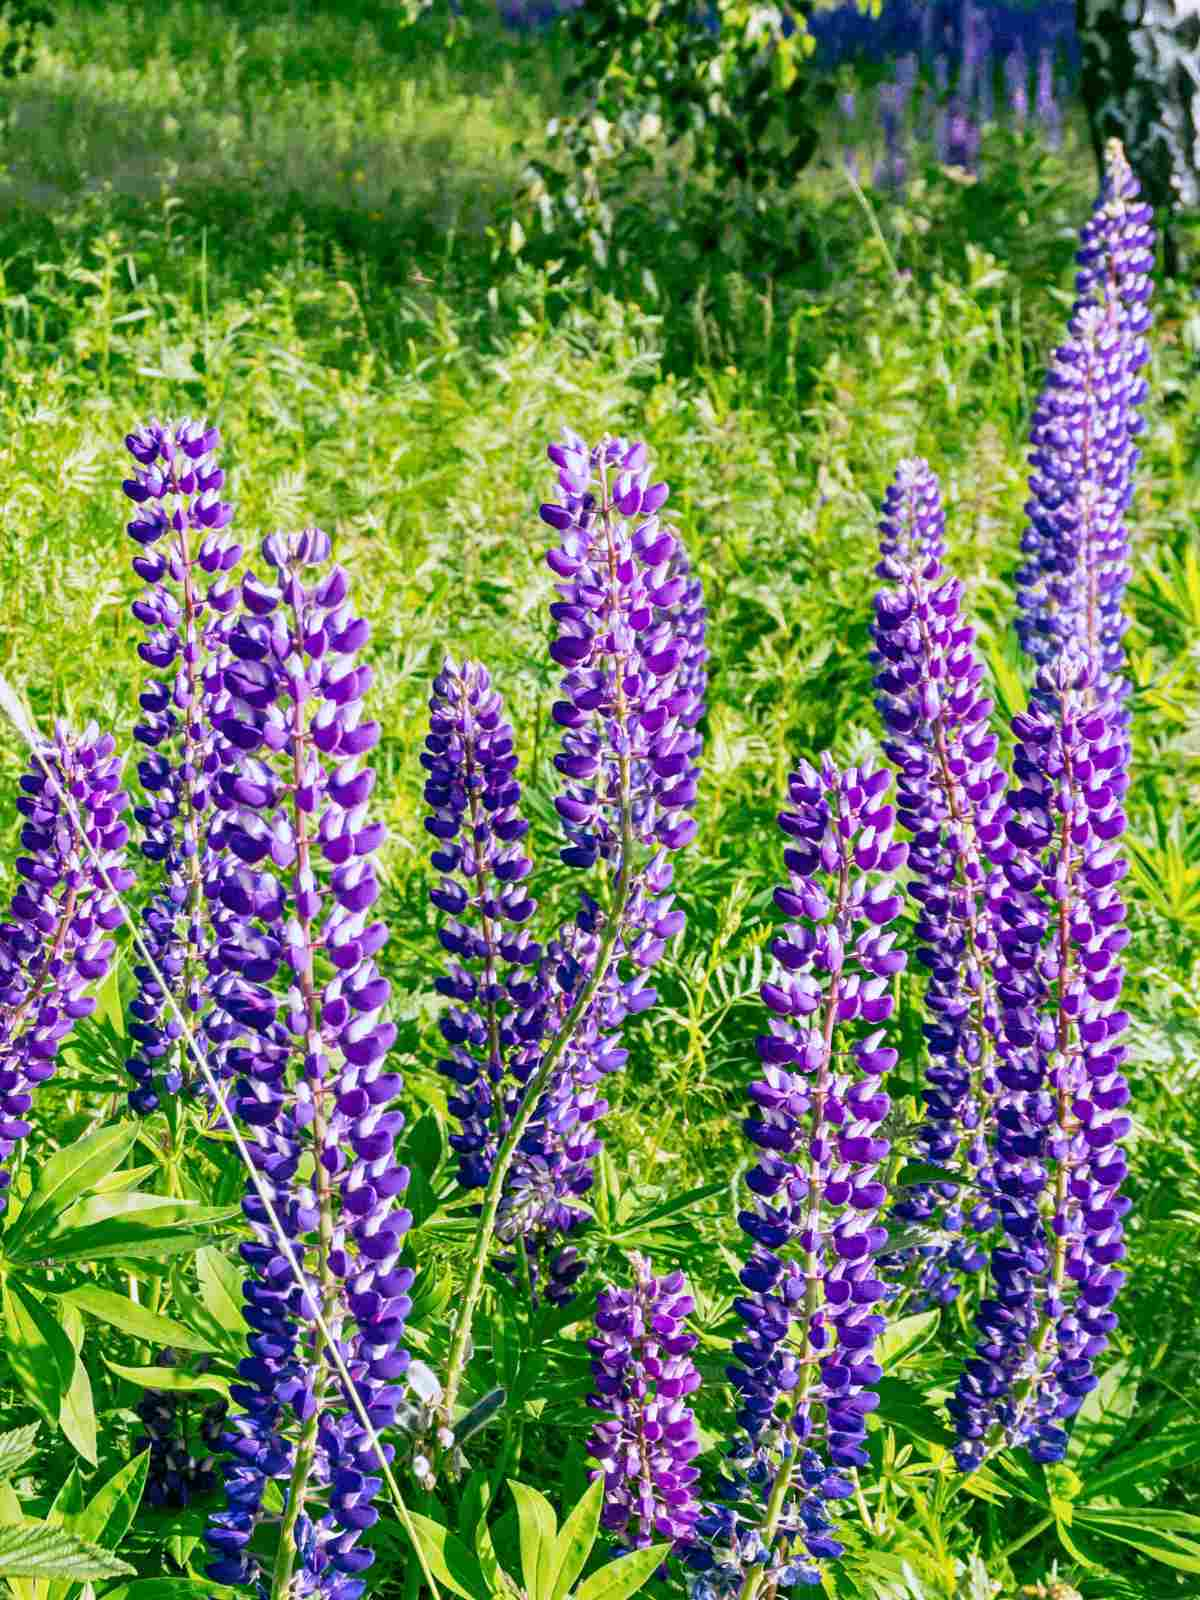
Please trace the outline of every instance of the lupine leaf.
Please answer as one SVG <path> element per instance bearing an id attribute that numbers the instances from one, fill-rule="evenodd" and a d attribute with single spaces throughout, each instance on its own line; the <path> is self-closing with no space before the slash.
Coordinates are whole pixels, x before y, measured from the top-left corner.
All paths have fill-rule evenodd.
<path id="1" fill-rule="evenodd" d="M 137 1304 L 126 1297 L 91 1283 L 73 1289 L 61 1297 L 62 1302 L 75 1306 L 97 1318 L 137 1338 L 160 1347 L 171 1347 L 206 1352 L 214 1348 L 210 1342 L 175 1320 Z"/>
<path id="2" fill-rule="evenodd" d="M 576 1591 L 576 1600 L 624 1600 L 641 1589 L 671 1552 L 670 1542 L 634 1551 L 611 1562 L 591 1575 Z"/>
<path id="3" fill-rule="evenodd" d="M 144 1450 L 123 1466 L 92 1496 L 84 1510 L 73 1516 L 69 1524 L 70 1530 L 80 1537 L 107 1549 L 116 1549 L 131 1525 L 141 1500 L 149 1469 L 150 1451 Z"/>
<path id="4" fill-rule="evenodd" d="M 23 1524 L 0 1526 L 0 1578 L 69 1579 L 75 1581 L 116 1577 L 134 1573 L 135 1569 L 111 1554 L 88 1543 L 62 1527 L 27 1522 Z"/>
<path id="5" fill-rule="evenodd" d="M 522 1572 L 526 1590 L 531 1600 L 549 1600 L 551 1566 L 557 1530 L 556 1516 L 550 1503 L 538 1490 L 511 1478 L 508 1483 L 518 1510 Z"/>
<path id="6" fill-rule="evenodd" d="M 104 1357 L 106 1366 L 117 1375 L 143 1388 L 173 1392 L 214 1391 L 228 1398 L 229 1394 L 229 1381 L 216 1373 L 189 1374 L 174 1367 L 158 1366 L 132 1367 L 113 1362 Z"/>
<path id="7" fill-rule="evenodd" d="M 550 1570 L 550 1600 L 563 1600 L 582 1571 L 595 1542 L 603 1503 L 604 1477 L 600 1473 L 570 1513 L 556 1539 Z"/>
<path id="8" fill-rule="evenodd" d="M 136 1124 L 128 1123 L 104 1129 L 57 1152 L 45 1163 L 21 1212 L 6 1238 L 5 1251 L 13 1261 L 29 1257 L 29 1244 L 46 1233 L 54 1220 L 117 1168 L 136 1142 L 139 1130 Z"/>
<path id="9" fill-rule="evenodd" d="M 4 1287 L 4 1332 L 10 1366 L 28 1400 L 51 1426 L 57 1429 L 63 1398 L 74 1376 L 75 1352 L 59 1324 L 39 1301 L 14 1280 Z"/>
<path id="10" fill-rule="evenodd" d="M 411 1511 L 409 1515 L 431 1573 L 436 1581 L 464 1600 L 491 1600 L 492 1592 L 478 1561 L 468 1548 L 449 1530 L 425 1516 Z"/>
<path id="11" fill-rule="evenodd" d="M 10 1259 L 21 1264 L 48 1257 L 60 1262 L 121 1257 L 162 1256 L 193 1251 L 211 1242 L 212 1226 L 236 1215 L 238 1207 L 209 1207 L 183 1200 L 169 1200 L 135 1191 L 131 1193 L 95 1196 L 78 1204 L 45 1231 L 24 1239 L 19 1249 L 10 1252 Z"/>

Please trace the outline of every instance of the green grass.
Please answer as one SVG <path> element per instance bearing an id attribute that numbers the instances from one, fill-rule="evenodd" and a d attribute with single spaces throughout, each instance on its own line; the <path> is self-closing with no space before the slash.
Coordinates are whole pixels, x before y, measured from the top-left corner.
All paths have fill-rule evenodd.
<path id="1" fill-rule="evenodd" d="M 395 8 L 65 4 L 33 74 L 10 87 L 0 182 L 0 667 L 41 717 L 98 718 L 129 738 L 140 677 L 122 496 L 123 434 L 146 413 L 204 412 L 222 425 L 230 491 L 247 544 L 274 528 L 316 522 L 330 531 L 373 624 L 390 899 L 406 1068 L 415 1100 L 439 1103 L 427 988 L 431 943 L 417 758 L 429 680 L 444 650 L 484 658 L 516 713 L 542 857 L 552 859 L 546 540 L 535 511 L 549 484 L 542 447 L 560 426 L 645 434 L 672 489 L 671 509 L 708 584 L 713 658 L 701 840 L 679 871 L 693 930 L 663 984 L 667 1011 L 635 1031 L 634 1065 L 613 1088 L 609 1146 L 617 1169 L 672 1191 L 735 1173 L 745 1154 L 735 1128 L 757 1023 L 750 999 L 779 852 L 770 826 L 791 763 L 828 745 L 846 757 L 878 749 L 867 653 L 876 505 L 898 456 L 919 451 L 944 477 L 954 562 L 965 577 L 1003 711 L 1015 705 L 1024 672 L 1010 630 L 1028 415 L 1071 288 L 1072 237 L 1092 197 L 1088 157 L 1076 139 L 1059 158 L 997 142 L 983 182 L 922 178 L 904 205 L 865 210 L 829 168 L 808 173 L 792 198 L 799 259 L 777 278 L 708 261 L 647 215 L 638 255 L 603 276 L 544 262 L 513 266 L 488 230 L 519 184 L 517 141 L 539 142 L 561 69 L 555 42 L 508 40 L 486 25 L 450 50 L 433 23 L 407 33 Z M 1159 297 L 1144 464 L 1132 514 L 1138 564 L 1132 597 L 1138 765 L 1131 807 L 1134 929 L 1127 976 L 1136 1029 L 1132 1272 L 1119 1342 L 1157 1406 L 1200 1401 L 1199 1093 L 1200 841 L 1192 816 L 1200 791 L 1200 565 L 1200 309 L 1176 286 Z M 913 1564 L 924 1595 L 966 1600 L 952 1562 L 982 1550 L 996 1579 L 1043 1577 L 1056 1555 L 1085 1593 L 1113 1600 L 1115 1587 L 1043 1533 L 1005 1560 L 1023 1515 L 932 1477 L 923 1446 L 893 1466 L 874 1548 Z M 1126 1551 L 1114 1563 L 1129 1596 L 1197 1593 L 1192 1580 Z M 733 1279 L 712 1248 L 707 1302 L 715 1322 Z M 1158 1502 L 1195 1509 L 1196 1477 L 1176 1474 Z M 0 775 L 10 796 L 22 753 L 0 728 Z M 920 1077 L 912 1005 L 906 1005 L 907 1083 Z M 522 1470 L 554 1491 L 558 1480 L 532 1450 Z M 551 899 L 569 887 L 551 868 Z"/>

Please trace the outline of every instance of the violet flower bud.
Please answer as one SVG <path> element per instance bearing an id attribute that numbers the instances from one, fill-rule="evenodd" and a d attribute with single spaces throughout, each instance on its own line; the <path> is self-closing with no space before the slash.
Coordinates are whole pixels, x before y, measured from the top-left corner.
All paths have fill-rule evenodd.
<path id="1" fill-rule="evenodd" d="M 1100 667 L 1097 691 L 1123 697 L 1123 595 L 1130 576 L 1128 530 L 1124 522 L 1139 454 L 1134 441 L 1144 424 L 1137 410 L 1147 396 L 1147 383 L 1137 374 L 1148 359 L 1149 298 L 1154 254 L 1151 210 L 1137 201 L 1139 186 L 1115 140 L 1106 153 L 1105 179 L 1097 205 L 1081 234 L 1076 299 L 1065 342 L 1055 351 L 1031 429 L 1029 522 L 1020 545 L 1027 559 L 1018 572 L 1018 632 L 1025 650 L 1039 663 L 1049 662 L 1066 642 L 1083 640 Z"/>

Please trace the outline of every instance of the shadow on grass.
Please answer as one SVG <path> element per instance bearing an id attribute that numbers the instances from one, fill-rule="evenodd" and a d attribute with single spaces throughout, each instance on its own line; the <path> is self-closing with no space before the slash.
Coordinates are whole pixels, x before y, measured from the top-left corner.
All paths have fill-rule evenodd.
<path id="1" fill-rule="evenodd" d="M 512 193 L 519 171 L 511 146 L 541 126 L 554 51 L 507 34 L 485 15 L 467 38 L 448 50 L 443 26 L 430 19 L 406 28 L 396 7 L 377 3 L 289 6 L 228 1 L 201 9 L 186 0 L 155 12 L 81 4 L 60 19 L 35 73 L 8 87 L 8 126 L 0 146 L 0 192 L 9 215 L 0 226 L 3 253 L 10 258 L 57 235 L 146 224 L 156 211 L 179 209 L 210 236 L 209 250 L 228 251 L 257 277 L 279 263 L 297 226 L 330 244 L 367 256 L 385 280 L 400 281 L 456 256 L 480 256 L 495 212 Z M 124 34 L 125 49 L 114 47 L 108 29 Z"/>

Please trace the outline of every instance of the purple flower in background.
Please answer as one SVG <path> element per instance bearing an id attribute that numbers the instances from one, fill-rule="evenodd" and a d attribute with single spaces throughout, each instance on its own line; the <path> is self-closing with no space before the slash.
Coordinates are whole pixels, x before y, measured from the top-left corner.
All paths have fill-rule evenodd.
<path id="1" fill-rule="evenodd" d="M 695 1307 L 682 1271 L 655 1278 L 649 1262 L 636 1254 L 632 1259 L 636 1282 L 631 1290 L 608 1287 L 599 1294 L 595 1319 L 597 1335 L 588 1341 L 595 1390 L 587 1403 L 608 1416 L 596 1424 L 586 1446 L 606 1481 L 602 1526 L 617 1534 L 627 1548 L 642 1548 L 668 1539 L 680 1550 L 692 1542 L 699 1507 L 694 1490 L 700 1471 L 691 1464 L 700 1449 L 693 1412 L 686 1400 L 700 1385 L 700 1376 L 690 1356 L 698 1339 L 684 1330 L 683 1320 Z"/>
<path id="2" fill-rule="evenodd" d="M 157 890 L 143 916 L 143 933 L 158 970 L 171 983 L 178 1006 L 202 1027 L 204 970 L 215 944 L 208 897 L 217 865 L 205 839 L 213 778 L 219 766 L 212 717 L 218 709 L 225 617 L 237 600 L 237 589 L 220 581 L 239 561 L 242 548 L 226 533 L 233 509 L 218 497 L 225 478 L 214 457 L 219 431 L 186 418 L 171 425 L 152 420 L 126 437 L 126 447 L 138 465 L 122 489 L 138 509 L 127 530 L 139 548 L 132 567 L 149 587 L 131 609 L 148 631 L 138 653 L 153 671 L 138 696 L 143 715 L 133 735 L 147 749 L 138 769 L 146 797 L 133 813 L 143 829 L 141 852 L 158 870 Z M 195 1079 L 195 1067 L 182 1029 L 154 972 L 140 960 L 134 967 L 139 992 L 130 1009 L 129 1033 L 138 1051 L 126 1064 L 135 1081 L 129 1097 L 133 1110 L 148 1114 Z"/>
<path id="3" fill-rule="evenodd" d="M 1134 440 L 1144 425 L 1137 411 L 1148 390 L 1139 372 L 1149 357 L 1145 334 L 1151 319 L 1147 303 L 1152 289 L 1153 237 L 1150 208 L 1138 201 L 1138 185 L 1115 141 L 1107 151 L 1105 183 L 1080 241 L 1077 297 L 1065 342 L 1055 350 L 1031 428 L 1029 522 L 1020 541 L 1026 560 L 1017 573 L 1018 633 L 1024 648 L 1037 662 L 1049 662 L 1067 641 L 1083 640 L 1097 659 L 1101 691 L 1123 697 L 1123 595 L 1129 576 L 1129 539 L 1124 517 L 1131 500 L 1138 453 Z"/>
<path id="4" fill-rule="evenodd" d="M 1009 54 L 1005 57 L 1004 71 L 1009 113 L 1017 130 L 1023 132 L 1029 117 L 1029 65 L 1023 44 L 1019 39 Z"/>
<path id="5" fill-rule="evenodd" d="M 779 968 L 761 990 L 772 1030 L 758 1040 L 763 1076 L 749 1087 L 754 1109 L 743 1127 L 761 1154 L 745 1179 L 752 1199 L 738 1219 L 752 1246 L 740 1276 L 744 1294 L 735 1304 L 744 1328 L 728 1372 L 739 1395 L 740 1440 L 734 1445 L 720 1503 L 697 1523 L 710 1546 L 691 1559 L 708 1570 L 707 1589 L 723 1592 L 740 1587 L 752 1571 L 751 1595 L 763 1584 L 818 1583 L 820 1562 L 843 1553 L 827 1506 L 853 1493 L 847 1470 L 866 1464 L 866 1417 L 878 1402 L 873 1390 L 882 1372 L 872 1349 L 885 1324 L 879 1307 L 887 1292 L 874 1261 L 886 1243 L 884 1166 L 891 1148 L 881 1129 L 891 1103 L 880 1082 L 897 1060 L 882 1028 L 893 1011 L 893 979 L 906 963 L 889 926 L 902 908 L 888 878 L 905 863 L 906 847 L 892 840 L 894 809 L 883 800 L 890 775 L 853 768 L 840 773 L 827 755 L 817 771 L 803 763 L 789 782 L 792 809 L 781 814 L 789 881 L 775 892 L 776 904 L 790 920 L 771 946 Z"/>
<path id="6" fill-rule="evenodd" d="M 0 1212 L 5 1208 L 12 1175 L 5 1164 L 32 1129 L 27 1118 L 37 1087 L 54 1076 L 60 1051 L 80 1019 L 91 1015 L 96 1002 L 89 992 L 108 972 L 116 947 L 109 935 L 122 918 L 115 897 L 133 885 L 133 874 L 124 866 L 128 829 L 121 816 L 127 805 L 114 739 L 91 724 L 77 737 L 59 722 L 52 740 L 40 743 L 22 779 L 15 807 L 24 820 L 19 835 L 23 852 L 14 863 L 20 881 L 11 899 L 7 920 L 0 922 Z"/>
<path id="7" fill-rule="evenodd" d="M 974 644 L 974 630 L 961 618 L 962 585 L 944 571 L 944 516 L 937 479 L 923 459 L 902 461 L 884 499 L 879 575 L 889 584 L 875 596 L 876 703 L 888 732 L 883 747 L 898 771 L 898 820 L 912 834 L 910 892 L 919 907 L 917 957 L 929 972 L 924 1029 L 928 1053 L 924 1119 L 915 1140 L 918 1156 L 970 1185 L 965 1200 L 957 1184 L 910 1187 L 892 1209 L 900 1223 L 937 1225 L 946 1237 L 941 1246 L 923 1245 L 923 1289 L 938 1301 L 952 1300 L 960 1288 L 956 1269 L 977 1270 L 987 1258 L 978 1245 L 962 1237 L 967 1222 L 978 1233 L 992 1226 L 990 1128 L 996 1086 L 993 1041 L 999 1021 L 991 970 L 995 955 L 998 875 L 991 862 L 1004 853 L 1005 775 L 996 758 L 998 739 L 988 730 L 992 704 L 982 691 L 984 668 Z"/>
<path id="8" fill-rule="evenodd" d="M 380 1486 L 374 1449 L 319 1347 L 315 1307 L 331 1329 L 374 1428 L 394 1421 L 409 1357 L 402 1343 L 413 1273 L 400 1259 L 411 1215 L 399 1205 L 409 1177 L 394 1155 L 404 1116 L 395 1106 L 402 1079 L 386 1067 L 396 1028 L 382 1018 L 390 990 L 375 961 L 388 933 L 374 911 L 380 890 L 374 861 L 385 831 L 369 814 L 374 773 L 364 762 L 381 731 L 362 711 L 373 670 L 357 659 L 370 631 L 351 606 L 344 569 L 320 570 L 331 552 L 326 534 L 310 529 L 263 540 L 268 579 L 246 575 L 222 679 L 227 701 L 219 725 L 221 756 L 210 841 L 224 863 L 217 891 L 227 918 L 210 979 L 212 995 L 236 1032 L 224 1051 L 236 1084 L 230 1102 L 308 1280 L 303 1291 L 295 1282 L 253 1185 L 242 1204 L 254 1238 L 242 1246 L 249 1350 L 231 1395 L 241 1408 L 227 1436 L 226 1507 L 209 1523 L 210 1577 L 235 1585 L 256 1581 L 259 1560 L 248 1550 L 271 1479 L 300 1484 L 293 1533 L 282 1540 L 275 1571 L 298 1559 L 297 1592 L 356 1600 L 373 1557 L 357 1540 L 379 1515 L 370 1503 Z M 320 1486 L 327 1509 L 310 1511 L 303 1502 L 307 1488 Z"/>
<path id="9" fill-rule="evenodd" d="M 438 1068 L 454 1087 L 447 1107 L 461 1126 L 449 1139 L 459 1158 L 459 1181 L 466 1189 L 484 1188 L 490 1175 L 501 1130 L 506 1059 L 523 1043 L 544 1037 L 548 996 L 536 978 L 544 951 L 525 928 L 536 909 L 525 884 L 532 865 L 521 843 L 529 828 L 519 811 L 520 791 L 512 728 L 485 668 L 468 660 L 460 667 L 448 658 L 432 689 L 430 731 L 421 760 L 427 772 L 425 798 L 431 809 L 424 824 L 437 843 L 430 860 L 442 877 L 430 899 L 449 918 L 439 930 L 439 941 L 453 960 L 434 988 L 454 1003 L 439 1021 L 449 1052 Z"/>
<path id="10" fill-rule="evenodd" d="M 1121 1284 L 1122 1219 L 1129 1205 L 1117 1192 L 1127 1170 L 1119 1143 L 1130 1127 L 1120 1037 L 1129 1019 L 1118 1007 L 1122 973 L 1118 956 L 1128 937 L 1118 885 L 1126 867 L 1114 844 L 1124 829 L 1124 731 L 1116 701 L 1097 695 L 1097 671 L 1084 651 L 1071 644 L 1039 672 L 1029 710 L 1013 719 L 1017 741 L 1009 808 L 1004 917 L 998 924 L 995 978 L 1001 1012 L 994 1184 L 1003 1237 L 991 1255 L 992 1286 L 977 1315 L 979 1341 L 949 1406 L 959 1432 L 958 1464 L 970 1471 L 1001 1445 L 1028 1444 L 1036 1460 L 1060 1460 L 1068 1442 L 1064 1425 L 1096 1382 L 1092 1368 L 1117 1323 L 1111 1304 Z"/>
<path id="11" fill-rule="evenodd" d="M 1062 116 L 1055 94 L 1053 53 L 1047 46 L 1038 51 L 1035 102 L 1035 115 L 1049 149 L 1057 149 L 1062 143 Z"/>
<path id="12" fill-rule="evenodd" d="M 211 1494 L 219 1484 L 216 1457 L 224 1431 L 228 1403 L 223 1398 L 202 1406 L 196 1418 L 188 1404 L 196 1397 L 165 1390 L 146 1390 L 134 1408 L 146 1432 L 133 1441 L 134 1453 L 150 1452 L 144 1502 L 148 1506 L 185 1509 L 195 1497 Z M 158 1365 L 174 1366 L 178 1359 L 173 1350 L 159 1352 Z M 205 1370 L 211 1358 L 200 1356 L 195 1363 L 197 1371 Z M 193 1452 L 197 1443 L 201 1448 L 198 1455 Z"/>

